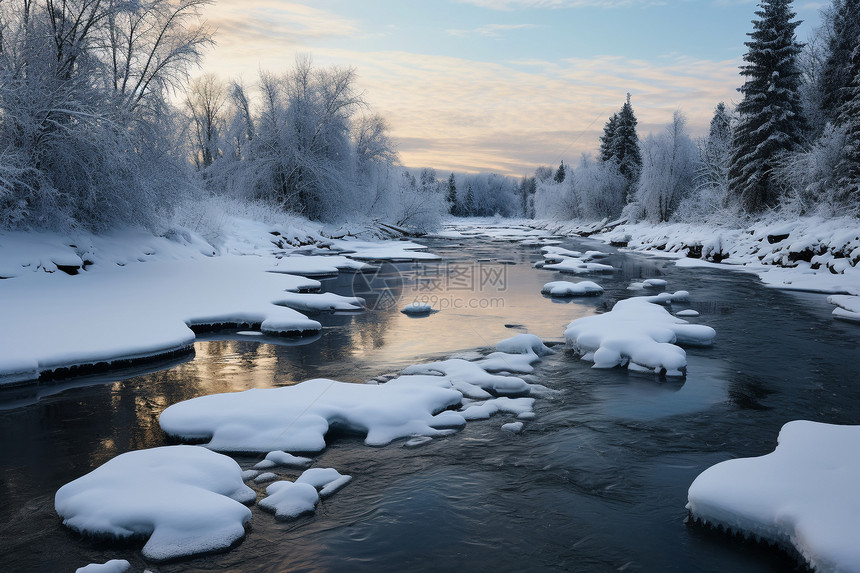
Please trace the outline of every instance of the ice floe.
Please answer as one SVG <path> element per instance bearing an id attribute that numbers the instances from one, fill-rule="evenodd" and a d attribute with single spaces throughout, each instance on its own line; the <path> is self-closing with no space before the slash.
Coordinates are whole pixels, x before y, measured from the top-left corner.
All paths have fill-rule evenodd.
<path id="1" fill-rule="evenodd" d="M 397 439 L 419 435 L 439 436 L 465 424 L 461 415 L 445 409 L 461 404 L 462 394 L 454 390 L 430 385 L 354 384 L 315 378 L 292 386 L 203 396 L 168 406 L 160 416 L 161 427 L 170 435 L 186 439 L 205 439 L 207 447 L 218 451 L 265 452 L 280 450 L 287 452 L 318 452 L 325 448 L 325 435 L 333 425 L 365 435 L 365 443 L 369 445 L 383 445 Z"/>
<path id="2" fill-rule="evenodd" d="M 251 511 L 243 504 L 255 501 L 255 493 L 243 483 L 242 470 L 233 459 L 197 446 L 166 446 L 121 454 L 87 474 L 61 487 L 55 495 L 55 508 L 66 526 L 83 534 L 116 538 L 148 537 L 142 551 L 145 558 L 159 561 L 201 553 L 227 549 L 245 535 L 244 525 L 251 518 Z"/>
<path id="3" fill-rule="evenodd" d="M 657 303 L 674 300 L 674 294 L 663 293 L 652 297 L 635 297 L 617 302 L 610 312 L 578 319 L 570 323 L 564 334 L 569 346 L 579 353 L 584 360 L 593 362 L 595 368 L 608 368 L 627 365 L 631 370 L 646 370 L 673 376 L 681 376 L 686 366 L 686 352 L 675 344 L 706 345 L 711 344 L 716 332 L 708 326 L 691 324 L 672 315 Z M 681 298 L 686 298 L 689 293 L 684 293 Z"/>
<path id="4" fill-rule="evenodd" d="M 694 517 L 706 523 L 792 547 L 818 572 L 860 572 L 860 546 L 857 542 L 857 533 L 860 529 L 860 499 L 857 495 L 857 485 L 860 481 L 860 426 L 843 426 L 804 421 L 793 421 L 784 425 L 779 434 L 777 447 L 772 453 L 759 457 L 727 460 L 706 470 L 697 477 L 689 489 L 687 508 Z"/>
<path id="5" fill-rule="evenodd" d="M 575 283 L 568 281 L 552 281 L 544 285 L 541 290 L 541 294 L 557 297 L 594 296 L 602 294 L 605 290 L 599 285 L 591 281 L 582 281 Z"/>

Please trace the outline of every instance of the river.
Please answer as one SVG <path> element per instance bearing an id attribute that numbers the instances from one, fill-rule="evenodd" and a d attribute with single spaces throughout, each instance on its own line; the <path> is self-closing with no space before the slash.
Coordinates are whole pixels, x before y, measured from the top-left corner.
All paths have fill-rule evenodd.
<path id="1" fill-rule="evenodd" d="M 62 385 L 0 395 L 0 566 L 4 572 L 59 572 L 116 557 L 130 560 L 134 571 L 170 572 L 189 571 L 678 571 L 751 572 L 804 570 L 789 553 L 690 523 L 685 508 L 687 487 L 703 469 L 728 458 L 763 455 L 773 450 L 781 425 L 795 418 L 842 424 L 860 423 L 860 327 L 833 320 L 824 296 L 768 290 L 750 273 L 675 267 L 671 261 L 629 254 L 583 239 L 565 239 L 562 247 L 610 251 L 608 262 L 620 270 L 578 277 L 601 283 L 605 295 L 560 303 L 539 294 L 543 283 L 570 277 L 531 267 L 540 257 L 539 247 L 475 238 L 422 240 L 445 262 L 384 264 L 377 273 L 345 274 L 323 281 L 325 291 L 366 294 L 371 309 L 363 313 L 313 316 L 325 326 L 319 339 L 279 341 L 226 332 L 197 341 L 193 358 L 75 380 Z M 620 370 L 595 370 L 559 346 L 526 379 L 556 391 L 536 401 L 535 414 L 520 435 L 499 430 L 506 418 L 471 422 L 459 433 L 407 450 L 400 441 L 381 448 L 366 447 L 358 436 L 330 436 L 328 449 L 314 458 L 314 467 L 332 467 L 354 478 L 343 490 L 321 502 L 315 514 L 283 523 L 255 507 L 249 535 L 229 552 L 161 564 L 144 563 L 138 545 L 86 540 L 64 528 L 52 507 L 56 489 L 122 452 L 170 443 L 158 426 L 158 414 L 170 404 L 202 394 L 286 385 L 317 376 L 357 383 L 396 372 L 409 364 L 489 347 L 515 333 L 532 332 L 551 342 L 561 342 L 563 329 L 573 319 L 609 309 L 615 301 L 636 294 L 626 288 L 635 280 L 654 277 L 668 280 L 668 290 L 689 290 L 690 302 L 673 308 L 695 308 L 701 316 L 689 320 L 715 327 L 718 336 L 712 347 L 689 349 L 686 379 L 667 379 Z M 405 302 L 429 297 L 442 312 L 415 319 L 398 312 Z M 244 469 L 261 458 L 237 457 Z"/>

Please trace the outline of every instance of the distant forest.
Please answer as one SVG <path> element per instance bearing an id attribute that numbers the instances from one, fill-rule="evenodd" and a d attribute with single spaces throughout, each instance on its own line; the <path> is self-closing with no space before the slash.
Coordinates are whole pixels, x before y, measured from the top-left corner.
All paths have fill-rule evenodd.
<path id="1" fill-rule="evenodd" d="M 753 18 L 739 79 L 741 99 L 735 109 L 717 101 L 707 137 L 694 140 L 688 133 L 684 114 L 677 111 L 663 132 L 639 138 L 632 94 L 607 121 L 595 156 L 586 155 L 573 164 L 537 168 L 534 174 L 517 179 L 496 174 L 441 174 L 432 169 L 410 170 L 400 164 L 385 119 L 370 107 L 357 89 L 355 69 L 316 66 L 309 56 L 298 56 L 290 69 L 279 73 L 263 72 L 252 86 L 206 74 L 190 80 L 213 38 L 202 16 L 209 0 L 6 0 L 0 4 L 0 229 L 88 230 L 98 232 L 135 224 L 163 234 L 176 226 L 199 226 L 208 204 L 284 212 L 323 222 L 380 221 L 418 231 L 435 228 L 443 216 L 494 215 L 578 220 L 727 221 L 771 213 L 860 216 L 860 0 L 836 0 L 823 11 L 823 24 L 805 44 L 796 40 L 797 21 L 789 0 L 762 0 Z"/>

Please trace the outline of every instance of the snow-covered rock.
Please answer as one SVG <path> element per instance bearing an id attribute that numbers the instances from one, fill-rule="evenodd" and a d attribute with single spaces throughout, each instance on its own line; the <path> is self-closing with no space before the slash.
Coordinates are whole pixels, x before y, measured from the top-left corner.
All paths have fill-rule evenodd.
<path id="1" fill-rule="evenodd" d="M 461 427 L 466 423 L 458 413 L 444 410 L 461 403 L 462 394 L 454 390 L 429 385 L 353 384 L 323 379 L 313 379 L 291 386 L 267 389 L 253 389 L 242 392 L 203 396 L 175 404 L 165 409 L 160 416 L 161 427 L 170 435 L 188 439 L 207 439 L 206 447 L 221 451 L 264 452 L 276 451 L 315 452 L 325 449 L 325 436 L 332 423 L 356 432 L 366 434 L 365 443 L 369 445 L 383 445 L 397 439 L 416 435 L 443 436 L 453 427 Z"/>
<path id="2" fill-rule="evenodd" d="M 409 315 L 427 315 L 433 312 L 432 304 L 423 303 L 419 302 L 413 302 L 406 305 L 401 311 L 403 313 Z"/>
<path id="3" fill-rule="evenodd" d="M 760 457 L 728 460 L 706 470 L 698 476 L 689 489 L 687 508 L 695 518 L 707 523 L 795 548 L 816 572 L 860 572 L 860 546 L 857 542 L 857 533 L 860 529 L 860 498 L 857 494 L 857 485 L 860 481 L 860 426 L 843 426 L 804 421 L 794 421 L 785 424 L 779 434 L 777 448 L 771 453 Z"/>
<path id="4" fill-rule="evenodd" d="M 605 290 L 599 285 L 591 281 L 582 281 L 575 283 L 568 281 L 552 281 L 544 285 L 541 290 L 542 294 L 558 297 L 591 296 L 596 296 L 602 294 Z"/>
<path id="5" fill-rule="evenodd" d="M 593 262 L 582 258 L 572 257 L 562 257 L 558 262 L 546 263 L 542 265 L 541 269 L 548 270 L 559 271 L 565 273 L 581 274 L 595 272 L 611 272 L 616 269 L 610 265 Z"/>
<path id="6" fill-rule="evenodd" d="M 686 366 L 686 352 L 674 344 L 705 345 L 711 344 L 716 332 L 708 326 L 690 324 L 686 321 L 671 315 L 665 308 L 656 304 L 660 299 L 659 295 L 655 297 L 636 297 L 620 301 L 607 313 L 580 318 L 570 323 L 564 334 L 569 346 L 579 353 L 584 360 L 593 362 L 595 368 L 608 368 L 625 365 L 634 370 L 646 370 L 673 376 L 681 376 Z"/>
<path id="7" fill-rule="evenodd" d="M 121 454 L 89 473 L 61 487 L 55 495 L 55 508 L 67 527 L 88 535 L 122 538 L 140 537 L 148 539 L 142 551 L 146 558 L 158 561 L 229 548 L 245 535 L 244 525 L 251 517 L 251 511 L 243 504 L 253 502 L 256 494 L 243 483 L 242 470 L 233 459 L 197 446 L 168 446 Z"/>

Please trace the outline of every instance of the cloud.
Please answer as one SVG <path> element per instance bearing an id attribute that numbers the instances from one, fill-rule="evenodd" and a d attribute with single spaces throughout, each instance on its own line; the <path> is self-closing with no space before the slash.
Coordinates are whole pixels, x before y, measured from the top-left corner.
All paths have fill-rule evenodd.
<path id="1" fill-rule="evenodd" d="M 503 33 L 508 31 L 539 28 L 541 26 L 530 24 L 490 24 L 478 27 L 470 30 L 458 29 L 451 29 L 446 31 L 447 34 L 459 37 L 480 36 L 496 38 L 502 37 Z"/>
<path id="2" fill-rule="evenodd" d="M 620 108 L 629 90 L 638 120 L 640 137 L 663 129 L 678 108 L 688 116 L 691 133 L 705 135 L 715 106 L 721 100 L 731 105 L 739 81 L 738 70 L 739 60 L 720 61 L 700 60 L 670 53 L 655 63 L 610 56 L 585 59 L 572 58 L 558 62 L 527 60 L 497 63 L 392 51 L 368 53 L 326 51 L 314 53 L 316 62 L 355 66 L 369 103 L 389 120 L 404 165 L 461 171 L 495 171 L 512 175 L 530 173 L 537 165 L 576 161 L 582 153 L 595 152 L 606 119 Z"/>
<path id="3" fill-rule="evenodd" d="M 614 8 L 638 6 L 664 5 L 665 1 L 653 0 L 456 0 L 462 3 L 469 4 L 484 8 L 507 11 L 518 9 L 525 9 L 546 8 L 550 9 L 567 8 L 586 8 L 590 7 L 605 8 Z"/>
<path id="4" fill-rule="evenodd" d="M 262 49 L 269 50 L 280 47 L 291 47 L 303 42 L 334 37 L 354 35 L 359 30 L 356 23 L 326 11 L 301 4 L 274 0 L 261 0 L 253 2 L 219 2 L 207 8 L 205 16 L 208 22 L 217 29 L 216 41 L 233 49 L 249 52 Z"/>

